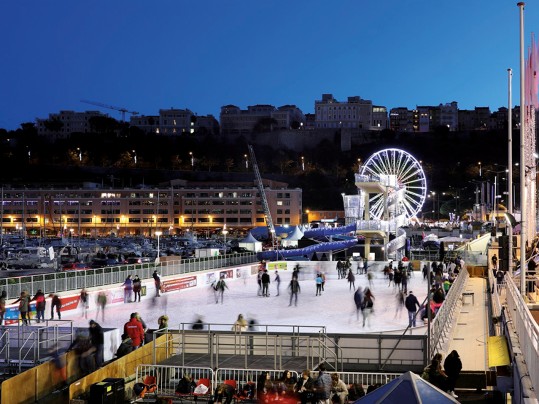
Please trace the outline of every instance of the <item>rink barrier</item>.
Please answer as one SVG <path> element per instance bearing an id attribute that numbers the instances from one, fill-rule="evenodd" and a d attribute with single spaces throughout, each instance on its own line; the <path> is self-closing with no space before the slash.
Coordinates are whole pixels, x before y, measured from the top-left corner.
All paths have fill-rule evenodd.
<path id="1" fill-rule="evenodd" d="M 76 271 L 67 271 L 52 273 L 0 279 L 0 290 L 6 290 L 8 300 L 18 298 L 23 290 L 27 290 L 32 297 L 40 289 L 46 294 L 63 292 L 95 287 L 106 286 L 123 282 L 129 274 L 137 273 L 142 280 L 151 279 L 154 270 L 158 269 L 161 277 L 185 274 L 223 268 L 226 267 L 259 262 L 255 253 L 242 253 L 240 254 L 227 254 L 226 257 L 222 256 L 162 261 L 158 264 L 148 263 L 124 265 Z"/>
<path id="2" fill-rule="evenodd" d="M 469 276 L 468 270 L 463 268 L 451 286 L 442 305 L 439 309 L 431 323 L 430 353 L 432 357 L 434 352 L 445 352 L 444 345 L 447 341 L 451 333 L 453 325 L 453 318 L 458 307 L 458 303 L 466 286 Z"/>

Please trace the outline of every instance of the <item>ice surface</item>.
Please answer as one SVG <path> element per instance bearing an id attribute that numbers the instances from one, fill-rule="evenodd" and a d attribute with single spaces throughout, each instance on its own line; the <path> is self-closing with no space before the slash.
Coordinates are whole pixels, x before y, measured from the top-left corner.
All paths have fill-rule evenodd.
<path id="1" fill-rule="evenodd" d="M 388 281 L 381 272 L 376 272 L 371 289 L 374 295 L 374 311 L 370 319 L 370 325 L 363 327 L 361 313 L 357 321 L 353 293 L 346 279 L 337 279 L 337 273 L 326 274 L 325 290 L 321 296 L 315 296 L 315 280 L 311 274 L 300 276 L 301 293 L 298 298 L 298 306 L 289 306 L 289 294 L 287 288 L 291 278 L 291 271 L 279 271 L 281 278 L 280 296 L 276 296 L 275 274 L 271 271 L 270 297 L 257 296 L 258 287 L 255 275 L 246 280 L 240 279 L 228 282 L 229 289 L 225 291 L 224 302 L 216 304 L 213 289 L 207 287 L 188 289 L 161 295 L 163 297 L 143 299 L 141 302 L 107 306 L 104 322 L 93 310 L 88 313 L 88 319 L 83 318 L 79 310 L 66 312 L 63 318 L 72 319 L 77 327 L 87 327 L 89 319 L 94 319 L 105 328 L 122 328 L 132 312 L 138 312 L 149 328 L 157 329 L 157 318 L 163 314 L 169 315 L 169 328 L 178 328 L 180 323 L 192 323 L 201 315 L 205 323 L 233 324 L 240 312 L 247 320 L 255 319 L 259 325 L 286 325 L 325 326 L 328 333 L 375 333 L 383 331 L 404 329 L 408 323 L 407 309 L 403 308 L 396 316 L 397 301 L 396 296 L 397 291 L 392 284 L 389 288 Z M 415 271 L 409 282 L 408 290 L 414 292 L 420 303 L 425 299 L 427 292 L 427 284 L 420 271 Z M 355 286 L 368 287 L 368 281 L 365 275 L 356 275 Z M 221 329 L 231 329 L 223 325 Z M 418 325 L 422 322 L 418 319 Z"/>

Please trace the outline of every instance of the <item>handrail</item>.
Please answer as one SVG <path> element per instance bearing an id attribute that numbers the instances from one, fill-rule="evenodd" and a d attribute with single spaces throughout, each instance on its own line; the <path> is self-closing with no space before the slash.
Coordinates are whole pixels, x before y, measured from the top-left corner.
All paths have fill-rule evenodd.
<path id="1" fill-rule="evenodd" d="M 434 319 L 431 324 L 432 331 L 430 344 L 431 352 L 438 350 L 442 350 L 443 337 L 452 326 L 452 321 L 458 300 L 461 296 L 462 292 L 466 285 L 469 275 L 467 269 L 463 268 L 450 288 L 442 305 L 439 309 Z"/>
<path id="2" fill-rule="evenodd" d="M 335 364 L 334 365 L 334 370 L 337 371 L 339 370 L 339 364 L 342 370 L 343 365 L 341 359 L 343 355 L 342 353 L 342 349 L 335 341 L 328 337 L 325 333 L 319 332 L 318 341 L 322 349 L 323 347 L 323 352 L 319 353 L 319 358 L 326 362 L 328 361 L 327 351 L 332 355 L 330 355 L 334 360 Z M 332 342 L 333 350 L 331 348 L 327 343 L 327 341 Z"/>
<path id="3" fill-rule="evenodd" d="M 22 361 L 25 360 L 28 355 L 31 351 L 33 348 L 34 352 L 34 361 L 35 363 L 36 345 L 35 340 L 37 335 L 35 331 L 32 331 L 28 336 L 21 346 L 19 347 L 19 351 L 18 356 L 19 362 L 18 367 L 19 365 L 19 374 L 22 370 Z M 28 349 L 27 353 L 26 353 L 23 357 L 22 352 L 25 347 L 26 343 L 33 337 L 34 341 L 32 345 Z"/>

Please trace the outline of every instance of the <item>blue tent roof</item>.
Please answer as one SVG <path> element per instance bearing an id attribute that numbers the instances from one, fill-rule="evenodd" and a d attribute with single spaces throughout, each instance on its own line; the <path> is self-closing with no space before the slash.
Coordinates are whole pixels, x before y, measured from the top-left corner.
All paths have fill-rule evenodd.
<path id="1" fill-rule="evenodd" d="M 380 387 L 353 403 L 386 404 L 390 404 L 439 403 L 459 403 L 456 399 L 424 380 L 419 376 L 411 372 L 408 372 Z"/>

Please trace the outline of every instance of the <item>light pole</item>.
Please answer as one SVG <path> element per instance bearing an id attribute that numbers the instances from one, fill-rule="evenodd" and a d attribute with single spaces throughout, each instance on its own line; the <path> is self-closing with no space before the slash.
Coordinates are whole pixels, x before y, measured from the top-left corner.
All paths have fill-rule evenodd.
<path id="1" fill-rule="evenodd" d="M 155 260 L 155 263 L 156 265 L 160 263 L 160 237 L 162 234 L 162 232 L 158 230 L 159 231 L 155 231 L 155 235 L 157 236 L 157 256 Z"/>
<path id="2" fill-rule="evenodd" d="M 134 163 L 136 167 L 137 164 L 137 155 L 135 150 L 132 150 L 132 151 L 134 155 Z"/>
<path id="3" fill-rule="evenodd" d="M 481 178 L 482 174 L 481 163 L 479 160 L 478 164 L 479 168 L 479 175 Z"/>
<path id="4" fill-rule="evenodd" d="M 191 163 L 192 168 L 194 169 L 194 157 L 193 152 L 189 152 Z"/>
<path id="5" fill-rule="evenodd" d="M 222 232 L 224 239 L 224 256 L 225 266 L 226 264 L 226 258 L 227 248 L 226 241 L 226 237 L 228 233 L 227 228 L 226 230 L 226 225 L 225 223 Z"/>
<path id="6" fill-rule="evenodd" d="M 526 151 L 525 149 L 526 145 L 525 126 L 526 128 L 525 115 L 526 108 L 525 89 L 525 71 L 526 67 L 524 54 L 525 50 L 524 45 L 524 2 L 520 2 L 516 5 L 519 7 L 520 35 L 520 206 L 521 210 L 520 255 L 520 261 L 521 275 L 520 284 L 522 296 L 526 296 L 526 252 L 527 226 L 528 214 L 526 204 Z"/>
<path id="7" fill-rule="evenodd" d="M 302 171 L 305 171 L 305 165 L 304 158 L 305 157 L 301 156 L 301 161 Z"/>
<path id="8" fill-rule="evenodd" d="M 77 148 L 77 149 L 79 161 L 80 163 L 82 160 L 82 153 L 80 147 Z"/>
<path id="9" fill-rule="evenodd" d="M 249 163 L 248 156 L 249 155 L 245 154 L 244 153 L 245 165 L 246 170 L 250 169 L 249 168 Z"/>
<path id="10" fill-rule="evenodd" d="M 512 179 L 513 175 L 512 166 L 512 99 L 512 68 L 507 68 L 508 76 L 508 198 L 507 211 L 513 215 L 513 202 Z M 513 264 L 513 229 L 511 225 L 507 226 L 508 244 L 508 273 L 512 276 L 513 272 L 512 268 Z"/>

